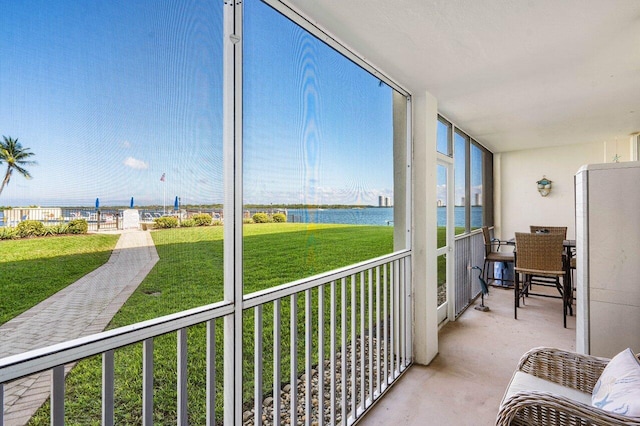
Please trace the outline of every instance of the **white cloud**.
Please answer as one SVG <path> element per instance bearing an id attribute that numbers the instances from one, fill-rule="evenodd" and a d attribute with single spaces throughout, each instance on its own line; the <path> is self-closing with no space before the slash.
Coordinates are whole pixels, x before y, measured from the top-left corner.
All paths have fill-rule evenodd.
<path id="1" fill-rule="evenodd" d="M 149 167 L 147 163 L 141 160 L 136 159 L 132 157 L 128 157 L 124 160 L 123 164 L 134 169 L 141 170 L 148 169 L 148 166 Z"/>

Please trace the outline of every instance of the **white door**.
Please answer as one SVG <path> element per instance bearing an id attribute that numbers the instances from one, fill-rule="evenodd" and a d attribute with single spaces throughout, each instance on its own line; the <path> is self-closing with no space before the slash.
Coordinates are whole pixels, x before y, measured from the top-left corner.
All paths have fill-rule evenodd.
<path id="1" fill-rule="evenodd" d="M 439 324 L 449 318 L 453 318 L 455 306 L 453 301 L 455 300 L 453 283 L 454 277 L 454 224 L 454 195 L 453 162 L 450 157 L 439 156 L 437 167 L 437 185 L 438 209 L 437 249 L 438 309 L 438 318 Z"/>

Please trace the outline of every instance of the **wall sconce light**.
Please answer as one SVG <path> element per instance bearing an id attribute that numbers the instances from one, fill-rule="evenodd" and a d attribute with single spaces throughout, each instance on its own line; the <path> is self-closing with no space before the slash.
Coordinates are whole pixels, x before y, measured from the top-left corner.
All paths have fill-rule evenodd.
<path id="1" fill-rule="evenodd" d="M 551 191 L 552 187 L 552 181 L 548 180 L 543 174 L 543 178 L 541 180 L 537 181 L 537 188 L 542 197 L 546 197 Z"/>

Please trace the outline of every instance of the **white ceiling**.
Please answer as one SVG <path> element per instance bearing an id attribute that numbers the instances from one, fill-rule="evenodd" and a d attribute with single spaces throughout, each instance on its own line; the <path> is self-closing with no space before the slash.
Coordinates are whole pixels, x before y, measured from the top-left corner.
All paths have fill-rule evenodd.
<path id="1" fill-rule="evenodd" d="M 437 98 L 440 112 L 494 152 L 579 143 L 629 140 L 629 134 L 640 131 L 640 0 L 288 0 L 291 4 L 317 25 L 327 31 L 413 93 L 427 90 Z"/>

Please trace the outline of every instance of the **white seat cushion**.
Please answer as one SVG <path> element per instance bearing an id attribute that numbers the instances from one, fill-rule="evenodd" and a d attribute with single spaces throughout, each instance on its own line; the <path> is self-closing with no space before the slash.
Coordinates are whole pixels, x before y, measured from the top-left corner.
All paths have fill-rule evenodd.
<path id="1" fill-rule="evenodd" d="M 548 381 L 520 371 L 516 371 L 513 376 L 503 398 L 501 405 L 509 398 L 518 392 L 534 390 L 563 396 L 567 398 L 584 404 L 590 406 L 591 404 L 591 394 L 583 392 Z"/>

